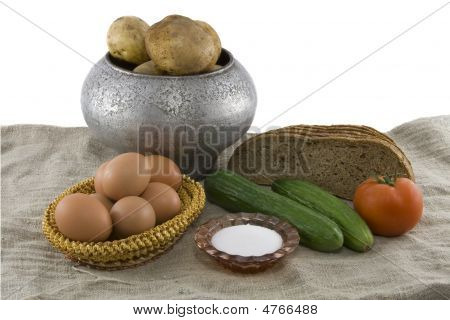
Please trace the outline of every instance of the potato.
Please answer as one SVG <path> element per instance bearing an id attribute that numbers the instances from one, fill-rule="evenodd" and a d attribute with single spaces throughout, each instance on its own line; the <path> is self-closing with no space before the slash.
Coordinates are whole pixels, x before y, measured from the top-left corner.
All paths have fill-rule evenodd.
<path id="1" fill-rule="evenodd" d="M 216 31 L 212 28 L 212 26 L 205 22 L 204 21 L 196 20 L 195 22 L 201 26 L 204 30 L 210 34 L 213 38 L 216 50 L 215 54 L 217 58 L 213 59 L 213 60 L 208 69 L 210 71 L 214 71 L 218 69 L 219 68 L 214 69 L 214 67 L 221 53 L 221 42 L 219 36 Z"/>
<path id="2" fill-rule="evenodd" d="M 184 75 L 200 73 L 205 70 L 210 66 L 214 65 L 218 58 L 218 52 L 217 43 L 213 36 L 199 24 L 192 20 L 186 17 L 178 15 L 171 15 L 150 27 L 147 32 L 145 38 L 145 42 L 148 54 L 158 68 L 172 75 Z"/>
<path id="3" fill-rule="evenodd" d="M 107 35 L 107 43 L 110 54 L 116 58 L 138 65 L 150 60 L 145 47 L 145 34 L 149 28 L 148 24 L 140 18 L 132 16 L 123 16 L 114 21 L 109 28 Z"/>
<path id="4" fill-rule="evenodd" d="M 164 72 L 156 67 L 153 61 L 150 60 L 136 67 L 133 71 L 134 72 L 142 74 L 153 75 L 161 75 L 165 74 Z"/>

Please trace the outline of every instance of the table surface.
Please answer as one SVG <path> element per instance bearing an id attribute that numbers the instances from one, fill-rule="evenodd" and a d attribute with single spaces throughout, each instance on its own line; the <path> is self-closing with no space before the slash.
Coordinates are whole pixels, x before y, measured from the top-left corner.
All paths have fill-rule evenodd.
<path id="1" fill-rule="evenodd" d="M 109 272 L 86 268 L 65 260 L 62 254 L 53 249 L 42 234 L 41 223 L 44 209 L 52 199 L 67 187 L 93 174 L 99 164 L 115 155 L 114 151 L 101 145 L 91 138 L 87 128 L 66 128 L 38 125 L 23 125 L 5 126 L 1 128 L 1 167 L 2 171 L 1 188 L 1 259 L 1 293 L 3 299 L 448 299 L 450 295 L 450 115 L 416 120 L 393 129 L 389 134 L 405 152 L 413 164 L 417 182 L 424 192 L 425 208 L 424 215 L 419 225 L 406 235 L 395 238 L 376 237 L 374 249 L 363 254 L 344 249 L 336 253 L 322 253 L 301 247 L 277 265 L 263 273 L 252 275 L 234 273 L 224 269 L 195 246 L 193 236 L 195 229 L 203 222 L 224 214 L 224 210 L 210 203 L 172 250 L 147 265 L 132 269 Z"/>

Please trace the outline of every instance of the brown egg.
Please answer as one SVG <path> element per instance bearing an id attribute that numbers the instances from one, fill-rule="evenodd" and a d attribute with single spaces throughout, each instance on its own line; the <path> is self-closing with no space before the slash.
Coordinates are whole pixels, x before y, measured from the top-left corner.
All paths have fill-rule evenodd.
<path id="1" fill-rule="evenodd" d="M 172 160 L 168 158 L 158 155 L 151 155 L 146 157 L 146 169 L 150 174 L 150 182 L 160 182 L 170 186 L 176 190 L 179 188 L 182 182 L 182 175 L 179 168 L 176 163 Z"/>
<path id="2" fill-rule="evenodd" d="M 144 191 L 148 184 L 150 177 L 149 173 L 144 171 L 146 158 L 142 154 L 130 152 L 128 153 L 121 154 L 109 161 L 104 170 L 102 180 L 102 185 L 104 193 L 109 199 L 118 200 L 127 196 L 138 196 Z"/>
<path id="3" fill-rule="evenodd" d="M 141 233 L 155 226 L 155 213 L 152 207 L 147 200 L 136 196 L 128 196 L 121 199 L 114 204 L 110 212 L 113 224 L 114 232 L 114 236 L 118 238 L 125 238 L 132 235 Z"/>
<path id="4" fill-rule="evenodd" d="M 56 207 L 55 214 L 56 225 L 61 233 L 72 240 L 87 242 L 95 242 L 107 240 L 112 231 L 112 223 L 110 214 L 102 203 L 95 198 L 83 193 L 77 193 L 68 195 L 61 200 Z"/>
<path id="5" fill-rule="evenodd" d="M 104 194 L 103 193 L 103 186 L 102 188 L 104 170 L 106 166 L 109 161 L 107 161 L 105 162 L 99 166 L 96 172 L 94 180 L 94 186 L 96 193 Z"/>
<path id="6" fill-rule="evenodd" d="M 151 182 L 141 196 L 149 202 L 153 208 L 155 212 L 156 218 L 156 224 L 160 224 L 172 218 L 180 212 L 181 206 L 181 202 L 179 197 L 177 193 L 174 189 L 167 185 L 159 182 Z"/>
<path id="7" fill-rule="evenodd" d="M 104 205 L 108 212 L 109 212 L 112 207 L 114 203 L 108 198 L 102 194 L 98 193 L 92 193 L 94 194 L 90 194 L 89 196 L 94 198 L 101 202 Z"/>

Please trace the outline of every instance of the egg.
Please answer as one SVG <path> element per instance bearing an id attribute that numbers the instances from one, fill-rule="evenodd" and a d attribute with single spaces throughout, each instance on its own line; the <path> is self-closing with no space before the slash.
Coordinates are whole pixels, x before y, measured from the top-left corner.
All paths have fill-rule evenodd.
<path id="1" fill-rule="evenodd" d="M 179 197 L 177 193 L 174 189 L 167 185 L 159 182 L 150 182 L 144 193 L 140 196 L 145 199 L 150 203 L 153 208 L 155 212 L 156 218 L 156 224 L 160 224 L 170 219 L 171 219 L 179 213 L 181 208 L 181 202 Z"/>
<path id="2" fill-rule="evenodd" d="M 112 201 L 102 194 L 98 193 L 92 193 L 94 194 L 90 194 L 89 196 L 94 198 L 101 202 L 105 207 L 108 211 L 109 212 L 112 207 L 114 203 Z"/>
<path id="3" fill-rule="evenodd" d="M 176 190 L 181 186 L 182 182 L 182 175 L 180 170 L 176 163 L 172 160 L 163 156 L 157 155 L 151 155 L 146 157 L 146 171 L 148 171 L 150 175 L 150 182 L 160 182 L 170 186 Z"/>
<path id="4" fill-rule="evenodd" d="M 55 210 L 55 218 L 56 224 L 60 232 L 71 240 L 86 242 L 95 242 L 107 240 L 112 231 L 112 220 L 108 211 L 102 203 L 95 198 L 83 193 L 76 193 L 65 196 L 58 204 Z"/>
<path id="5" fill-rule="evenodd" d="M 102 188 L 104 170 L 106 166 L 109 161 L 107 161 L 102 164 L 99 167 L 96 172 L 94 180 L 94 186 L 96 193 L 104 194 L 103 193 L 103 186 Z"/>
<path id="6" fill-rule="evenodd" d="M 129 153 L 120 154 L 108 162 L 103 171 L 102 184 L 103 192 L 109 199 L 118 200 L 127 196 L 139 196 L 145 189 L 149 183 L 150 175 L 145 169 L 144 171 L 146 158 L 142 155 L 138 153 L 131 152 Z"/>
<path id="7" fill-rule="evenodd" d="M 127 196 L 117 201 L 113 206 L 110 211 L 112 221 L 114 230 L 114 236 L 117 238 L 125 238 L 132 235 L 141 233 L 154 227 L 156 219 L 154 210 L 148 201 L 142 198 L 135 196 Z"/>

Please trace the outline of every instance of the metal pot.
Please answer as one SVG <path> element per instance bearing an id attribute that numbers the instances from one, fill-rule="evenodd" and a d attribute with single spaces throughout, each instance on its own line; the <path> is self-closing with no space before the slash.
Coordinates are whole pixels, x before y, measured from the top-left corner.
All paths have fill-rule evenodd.
<path id="1" fill-rule="evenodd" d="M 217 155 L 247 132 L 253 120 L 257 102 L 256 91 L 251 77 L 241 64 L 224 48 L 217 63 L 223 67 L 218 70 L 203 74 L 183 76 L 158 76 L 138 74 L 131 71 L 133 66 L 116 59 L 107 54 L 92 68 L 83 85 L 81 97 L 81 104 L 85 121 L 97 139 L 120 152 L 132 151 L 147 154 L 161 154 L 174 160 L 184 173 L 197 177 L 204 175 L 213 169 Z"/>

